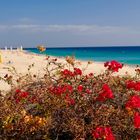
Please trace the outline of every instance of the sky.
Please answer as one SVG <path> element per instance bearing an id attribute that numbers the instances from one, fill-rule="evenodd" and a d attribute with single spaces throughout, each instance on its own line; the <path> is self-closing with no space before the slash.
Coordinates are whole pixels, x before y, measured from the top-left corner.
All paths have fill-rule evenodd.
<path id="1" fill-rule="evenodd" d="M 34 47 L 40 44 L 50 47 L 70 47 L 103 46 L 136 46 L 140 45 L 140 0 L 0 0 L 0 47 L 9 46 L 16 46 L 23 45 L 23 47 Z"/>

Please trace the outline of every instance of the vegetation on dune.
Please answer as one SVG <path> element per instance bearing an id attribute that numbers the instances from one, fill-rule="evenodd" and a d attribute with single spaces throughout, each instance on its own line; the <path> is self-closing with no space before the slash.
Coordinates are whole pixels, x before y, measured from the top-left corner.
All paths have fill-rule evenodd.
<path id="1" fill-rule="evenodd" d="M 136 75 L 132 77 L 128 75 L 122 76 L 114 76 L 114 72 L 118 72 L 123 66 L 122 64 L 116 61 L 111 61 L 104 64 L 107 70 L 99 75 L 94 75 L 94 73 L 84 74 L 84 71 L 77 67 L 77 63 L 73 57 L 66 57 L 66 64 L 57 63 L 57 59 L 52 59 L 49 57 L 46 58 L 47 64 L 45 73 L 41 79 L 39 77 L 30 73 L 30 65 L 29 73 L 23 76 L 19 75 L 14 76 L 6 75 L 3 79 L 12 85 L 11 91 L 4 96 L 0 95 L 0 139 L 35 139 L 58 140 L 94 140 L 98 139 L 109 140 L 140 140 L 140 70 L 136 69 Z M 16 85 L 14 85 L 14 81 L 16 81 Z M 88 62 L 89 65 L 92 62 Z"/>

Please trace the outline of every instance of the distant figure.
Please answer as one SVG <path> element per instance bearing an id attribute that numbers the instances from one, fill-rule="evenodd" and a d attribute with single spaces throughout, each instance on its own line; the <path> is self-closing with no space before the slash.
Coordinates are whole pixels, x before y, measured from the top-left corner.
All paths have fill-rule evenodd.
<path id="1" fill-rule="evenodd" d="M 21 50 L 22 52 L 23 48 L 21 44 L 20 50 Z"/>
<path id="2" fill-rule="evenodd" d="M 2 63 L 2 56 L 0 51 L 0 63 Z"/>
<path id="3" fill-rule="evenodd" d="M 10 47 L 10 51 L 14 50 L 13 49 L 11 45 Z"/>
<path id="4" fill-rule="evenodd" d="M 7 51 L 7 46 L 5 46 L 5 50 Z"/>

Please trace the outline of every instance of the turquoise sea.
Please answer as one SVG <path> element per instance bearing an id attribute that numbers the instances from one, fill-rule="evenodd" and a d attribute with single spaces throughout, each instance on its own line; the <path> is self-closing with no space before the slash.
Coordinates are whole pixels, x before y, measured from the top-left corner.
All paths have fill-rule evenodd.
<path id="1" fill-rule="evenodd" d="M 70 55 L 74 55 L 77 59 L 84 60 L 88 60 L 99 61 L 103 62 L 111 60 L 116 60 L 123 63 L 130 64 L 140 64 L 140 46 L 135 47 L 135 46 L 124 47 L 118 46 L 120 47 L 75 47 L 51 48 L 46 48 L 46 51 L 42 53 L 45 54 L 60 57 L 64 57 Z M 37 48 L 24 48 L 24 50 L 35 53 L 40 54 L 40 53 Z"/>

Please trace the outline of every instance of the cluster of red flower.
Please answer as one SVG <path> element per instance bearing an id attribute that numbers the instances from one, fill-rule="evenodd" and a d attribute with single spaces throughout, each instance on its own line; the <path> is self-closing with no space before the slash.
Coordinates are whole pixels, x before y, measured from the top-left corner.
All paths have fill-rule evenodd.
<path id="1" fill-rule="evenodd" d="M 58 86 L 52 87 L 49 88 L 49 89 L 53 94 L 58 95 L 63 95 L 61 94 L 66 93 L 66 90 L 69 94 L 70 93 L 73 91 L 73 87 L 71 85 L 67 84 L 65 85 Z"/>
<path id="2" fill-rule="evenodd" d="M 140 113 L 136 112 L 134 115 L 134 124 L 135 128 L 140 128 Z"/>
<path id="3" fill-rule="evenodd" d="M 127 107 L 125 108 L 134 109 L 140 108 L 140 96 L 136 95 L 132 95 L 134 96 L 131 96 L 129 100 L 127 102 L 125 106 Z M 137 112 L 135 112 L 134 117 L 134 124 L 135 128 L 140 128 L 140 114 Z"/>
<path id="4" fill-rule="evenodd" d="M 82 75 L 82 73 L 81 69 L 78 68 L 74 68 L 74 75 Z"/>
<path id="5" fill-rule="evenodd" d="M 67 77 L 70 76 L 74 76 L 73 72 L 69 71 L 71 70 L 65 69 L 62 71 L 61 70 L 62 75 Z"/>
<path id="6" fill-rule="evenodd" d="M 69 104 L 70 105 L 74 105 L 75 104 L 75 100 L 72 98 L 71 98 L 69 94 L 71 94 L 73 90 L 73 87 L 71 85 L 67 84 L 66 85 L 53 87 L 49 88 L 49 89 L 51 92 L 52 93 L 56 95 L 59 95 L 60 96 L 65 93 L 65 102 Z"/>
<path id="7" fill-rule="evenodd" d="M 114 98 L 114 96 L 111 90 L 107 84 L 104 84 L 100 93 L 98 97 L 97 98 L 98 101 L 105 101 L 106 99 L 110 99 Z"/>
<path id="8" fill-rule="evenodd" d="M 134 89 L 136 91 L 140 91 L 140 82 L 128 81 L 126 83 L 126 87 L 129 89 Z"/>
<path id="9" fill-rule="evenodd" d="M 81 92 L 83 91 L 83 86 L 81 85 L 80 84 L 77 88 L 78 91 Z"/>
<path id="10" fill-rule="evenodd" d="M 123 67 L 123 65 L 122 64 L 114 60 L 110 61 L 106 62 L 105 61 L 104 66 L 109 68 L 107 69 L 110 70 L 114 72 L 119 72 L 117 71 Z"/>
<path id="11" fill-rule="evenodd" d="M 140 96 L 136 95 L 132 95 L 134 96 L 131 96 L 129 100 L 127 102 L 125 106 L 127 107 L 125 108 L 131 108 L 132 109 L 136 108 L 140 108 Z"/>
<path id="12" fill-rule="evenodd" d="M 111 127 L 97 127 L 92 133 L 93 137 L 97 139 L 101 139 L 104 138 L 106 140 L 115 140 L 115 138 L 111 130 Z"/>
<path id="13" fill-rule="evenodd" d="M 67 94 L 65 98 L 66 103 L 68 103 L 68 105 L 74 105 L 75 104 L 75 100 L 68 95 L 70 94 Z"/>
<path id="14" fill-rule="evenodd" d="M 71 76 L 82 75 L 82 73 L 81 69 L 77 68 L 74 68 L 74 72 L 71 71 L 67 69 L 65 69 L 61 72 L 62 74 L 63 75 L 67 77 Z"/>
<path id="15" fill-rule="evenodd" d="M 17 89 L 16 92 L 16 102 L 18 103 L 22 100 L 27 98 L 29 94 L 28 92 L 23 92 L 19 89 Z"/>

